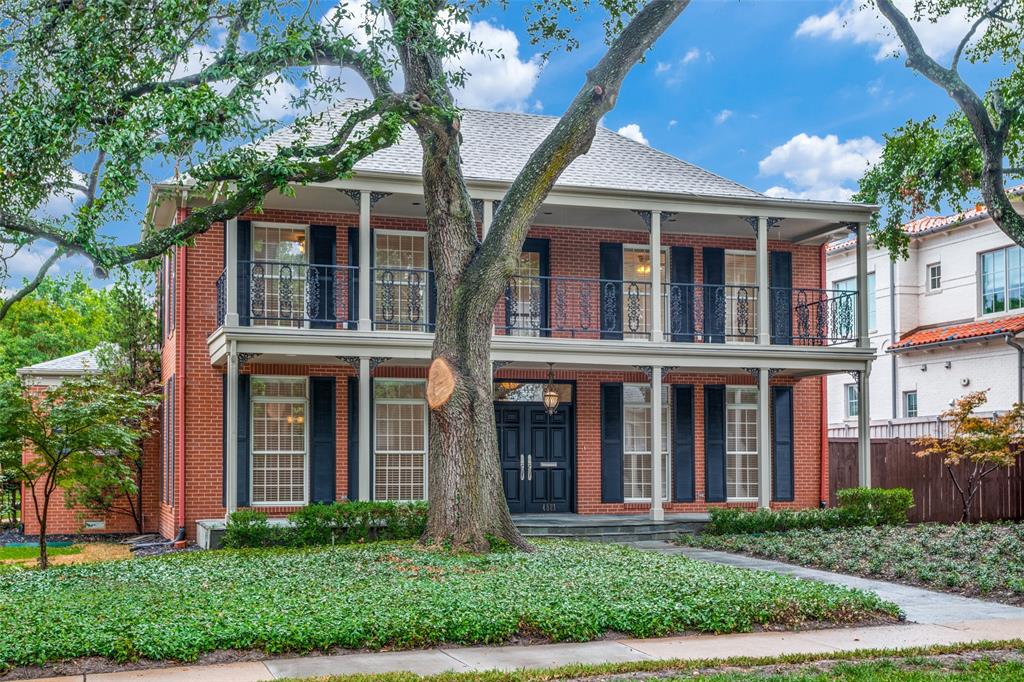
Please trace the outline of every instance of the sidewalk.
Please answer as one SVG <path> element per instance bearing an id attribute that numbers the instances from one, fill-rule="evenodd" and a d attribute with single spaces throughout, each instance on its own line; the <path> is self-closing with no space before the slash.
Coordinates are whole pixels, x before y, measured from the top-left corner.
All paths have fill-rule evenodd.
<path id="1" fill-rule="evenodd" d="M 680 547 L 663 542 L 639 543 L 643 549 L 683 555 L 702 560 L 793 575 L 872 591 L 902 607 L 910 624 L 872 627 L 842 628 L 796 632 L 769 632 L 642 639 L 607 640 L 583 643 L 493 647 L 452 647 L 412 651 L 299 657 L 219 665 L 179 667 L 49 678 L 71 682 L 129 682 L 257 682 L 292 677 L 409 671 L 425 675 L 451 671 L 515 670 L 521 668 L 547 668 L 576 663 L 596 664 L 661 659 L 705 659 L 738 656 L 768 657 L 792 654 L 821 654 L 862 649 L 892 649 L 1024 638 L 1024 609 L 891 583 L 865 579 L 719 552 Z"/>

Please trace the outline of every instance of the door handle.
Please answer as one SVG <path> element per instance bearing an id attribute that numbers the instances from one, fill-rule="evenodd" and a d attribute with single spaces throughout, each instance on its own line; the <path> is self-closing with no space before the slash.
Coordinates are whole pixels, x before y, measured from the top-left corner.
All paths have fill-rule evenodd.
<path id="1" fill-rule="evenodd" d="M 527 456 L 527 480 L 532 481 L 532 453 Z"/>
<path id="2" fill-rule="evenodd" d="M 520 480 L 523 480 L 525 476 L 524 461 L 524 455 L 520 454 Z"/>

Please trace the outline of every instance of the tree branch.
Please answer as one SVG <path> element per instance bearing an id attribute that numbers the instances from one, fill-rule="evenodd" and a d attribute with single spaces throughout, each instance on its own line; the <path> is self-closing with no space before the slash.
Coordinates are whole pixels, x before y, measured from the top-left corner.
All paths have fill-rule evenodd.
<path id="1" fill-rule="evenodd" d="M 952 59 L 950 70 L 956 71 L 963 51 L 977 30 L 985 21 L 997 16 L 999 11 L 1006 5 L 1008 0 L 1001 0 L 999 3 L 980 15 L 975 21 L 957 46 Z"/>
<path id="2" fill-rule="evenodd" d="M 20 301 L 37 289 L 43 282 L 48 271 L 65 253 L 61 247 L 57 247 L 49 257 L 40 267 L 32 281 L 29 282 L 17 292 L 5 300 L 0 305 L 0 322 L 4 319 L 12 306 Z"/>

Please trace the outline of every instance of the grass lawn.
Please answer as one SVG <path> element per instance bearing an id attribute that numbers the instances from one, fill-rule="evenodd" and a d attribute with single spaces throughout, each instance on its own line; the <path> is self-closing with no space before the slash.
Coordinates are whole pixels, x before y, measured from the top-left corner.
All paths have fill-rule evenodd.
<path id="1" fill-rule="evenodd" d="M 914 584 L 930 588 L 984 597 L 1015 604 L 1024 604 L 1024 524 L 1016 523 L 951 524 L 924 524 L 911 527 L 888 527 L 823 530 L 798 530 L 765 534 L 704 535 L 681 539 L 684 543 L 712 549 L 737 552 L 835 571 Z"/>
<path id="2" fill-rule="evenodd" d="M 39 555 L 39 551 L 37 546 L 0 546 L 0 562 L 7 561 L 18 561 L 32 559 L 37 559 Z M 81 553 L 82 549 L 80 546 L 69 546 L 67 547 L 52 547 L 48 548 L 48 555 L 52 557 L 75 554 Z"/>
<path id="3" fill-rule="evenodd" d="M 261 649 L 271 653 L 336 648 L 422 647 L 442 643 L 501 643 L 520 637 L 556 640 L 589 640 L 613 631 L 636 636 L 655 636 L 687 631 L 734 632 L 758 627 L 795 627 L 810 623 L 841 623 L 894 618 L 899 609 L 871 594 L 827 584 L 721 566 L 617 546 L 580 543 L 540 543 L 536 554 L 498 551 L 484 556 L 454 555 L 428 551 L 407 543 L 379 543 L 331 548 L 200 552 L 0 574 L 0 665 L 39 664 L 58 659 L 97 655 L 121 661 L 136 658 L 192 660 L 205 652 L 221 649 Z"/>

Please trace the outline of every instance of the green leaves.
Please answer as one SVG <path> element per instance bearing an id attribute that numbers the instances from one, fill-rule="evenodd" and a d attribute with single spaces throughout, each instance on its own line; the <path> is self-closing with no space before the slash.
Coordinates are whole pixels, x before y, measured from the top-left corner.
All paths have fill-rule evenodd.
<path id="1" fill-rule="evenodd" d="M 579 543 L 540 543 L 537 553 L 495 552 L 482 556 L 434 552 L 408 543 L 384 543 L 300 550 L 237 550 L 188 553 L 0 575 L 0 663 L 12 666 L 94 654 L 123 660 L 135 657 L 190 660 L 215 649 L 261 649 L 272 653 L 330 648 L 410 648 L 446 643 L 477 644 L 507 642 L 517 635 L 539 636 L 561 641 L 596 639 L 611 630 L 646 637 L 686 631 L 719 632 L 745 631 L 758 625 L 795 626 L 808 621 L 854 622 L 896 612 L 896 607 L 869 594 L 825 584 L 734 568 L 616 546 Z"/>

